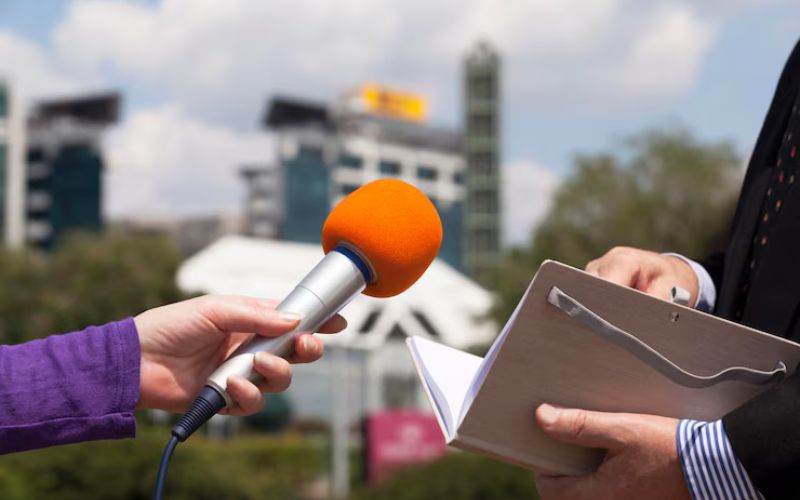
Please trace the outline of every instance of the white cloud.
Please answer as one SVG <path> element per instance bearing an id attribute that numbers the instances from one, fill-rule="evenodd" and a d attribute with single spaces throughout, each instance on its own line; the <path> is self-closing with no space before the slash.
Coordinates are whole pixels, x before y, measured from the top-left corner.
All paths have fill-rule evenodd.
<path id="1" fill-rule="evenodd" d="M 561 180 L 551 170 L 537 164 L 526 161 L 516 161 L 505 165 L 502 170 L 503 212 L 503 237 L 505 245 L 524 245 L 530 243 L 533 230 L 546 214 L 550 207 L 553 195 Z"/>
<path id="2" fill-rule="evenodd" d="M 172 105 L 158 108 L 136 111 L 132 113 L 123 125 L 111 131 L 105 144 L 107 164 L 105 207 L 107 214 L 113 217 L 127 216 L 190 215 L 240 212 L 242 208 L 244 185 L 237 173 L 242 164 L 269 163 L 274 151 L 272 139 L 263 132 L 239 133 L 213 126 L 189 117 Z"/>
<path id="3" fill-rule="evenodd" d="M 459 63 L 466 49 L 483 36 L 498 46 L 504 59 L 504 101 L 516 104 L 600 107 L 636 104 L 682 92 L 692 85 L 704 56 L 725 17 L 757 0 L 715 1 L 713 7 L 703 2 L 657 0 L 646 4 L 633 0 L 440 0 L 373 1 L 369 0 L 297 0 L 286 2 L 251 0 L 164 0 L 156 4 L 110 0 L 73 1 L 52 35 L 53 46 L 47 50 L 14 35 L 0 32 L 0 73 L 10 74 L 30 96 L 39 96 L 83 91 L 101 82 L 124 86 L 128 103 L 142 97 L 160 103 L 157 107 L 130 109 L 123 123 L 109 135 L 106 147 L 109 163 L 107 210 L 111 216 L 166 213 L 177 214 L 239 210 L 242 192 L 236 169 L 242 162 L 268 161 L 273 153 L 270 139 L 264 133 L 240 131 L 256 122 L 269 95 L 280 91 L 326 99 L 354 85 L 371 79 L 406 86 L 429 94 L 436 118 L 454 118 L 460 106 Z M 544 168 L 518 161 L 506 167 L 506 241 L 516 243 L 527 241 L 532 226 L 544 212 L 557 179 Z"/>
<path id="4" fill-rule="evenodd" d="M 453 117 L 458 105 L 458 64 L 466 49 L 485 35 L 499 47 L 505 60 L 508 97 L 515 102 L 560 102 L 583 106 L 609 106 L 667 96 L 684 91 L 692 82 L 723 17 L 747 2 L 737 2 L 735 7 L 702 8 L 694 2 L 638 2 L 631 0 L 510 0 L 386 1 L 360 0 L 297 0 L 290 2 L 267 2 L 256 0 L 164 0 L 156 5 L 135 4 L 116 0 L 88 0 L 73 3 L 54 35 L 56 49 L 64 62 L 88 70 L 105 66 L 159 89 L 168 88 L 173 98 L 206 116 L 253 124 L 269 92 L 288 91 L 326 98 L 362 81 L 375 79 L 408 86 L 431 94 L 435 110 Z"/>
<path id="5" fill-rule="evenodd" d="M 92 85 L 91 81 L 84 77 L 79 76 L 58 65 L 48 53 L 38 46 L 25 39 L 8 32 L 0 31 L 0 79 L 6 80 L 10 82 L 15 92 L 20 93 L 24 92 L 23 98 L 27 99 L 84 90 Z"/>

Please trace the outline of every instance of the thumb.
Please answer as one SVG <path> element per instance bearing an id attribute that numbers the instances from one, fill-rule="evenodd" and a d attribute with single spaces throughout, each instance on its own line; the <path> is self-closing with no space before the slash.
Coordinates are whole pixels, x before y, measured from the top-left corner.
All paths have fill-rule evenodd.
<path id="1" fill-rule="evenodd" d="M 624 431 L 624 427 L 620 421 L 621 415 L 576 409 L 559 408 L 546 404 L 542 404 L 537 408 L 535 416 L 538 425 L 547 436 L 558 441 L 585 447 L 600 448 L 611 450 L 617 449 L 622 445 L 620 433 Z"/>
<path id="2" fill-rule="evenodd" d="M 645 291 L 647 294 L 658 297 L 664 300 L 670 300 L 672 287 L 676 285 L 674 278 L 670 276 L 665 276 L 654 280 L 649 285 Z"/>
<path id="3" fill-rule="evenodd" d="M 207 295 L 193 300 L 198 301 L 201 315 L 213 323 L 219 331 L 253 333 L 272 337 L 280 335 L 290 331 L 297 325 L 301 318 L 295 314 L 276 310 L 273 301 L 241 296 Z"/>

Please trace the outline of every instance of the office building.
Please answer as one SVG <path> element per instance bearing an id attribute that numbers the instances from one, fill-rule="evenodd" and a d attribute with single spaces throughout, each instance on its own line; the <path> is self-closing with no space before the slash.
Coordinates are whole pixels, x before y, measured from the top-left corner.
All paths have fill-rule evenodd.
<path id="1" fill-rule="evenodd" d="M 292 241 L 318 243 L 323 222 L 330 211 L 342 198 L 364 184 L 385 177 L 399 178 L 419 187 L 435 204 L 442 218 L 444 229 L 444 240 L 439 256 L 453 267 L 461 270 L 463 249 L 462 221 L 465 194 L 464 181 L 464 163 L 461 150 L 461 135 L 459 131 L 425 123 L 427 104 L 422 96 L 374 85 L 366 85 L 330 104 L 310 102 L 302 99 L 278 97 L 271 100 L 262 123 L 277 135 L 277 170 L 271 181 L 280 197 L 269 198 L 277 204 L 264 204 L 267 219 L 277 220 L 274 233 L 280 238 Z M 248 210 L 248 217 L 253 220 L 257 211 Z M 261 175 L 248 175 L 251 184 Z M 251 186 L 248 204 L 254 200 Z"/>
<path id="2" fill-rule="evenodd" d="M 101 136 L 105 129 L 119 119 L 120 97 L 116 92 L 69 99 L 50 100 L 39 103 L 34 107 L 28 120 L 27 141 L 26 223 L 25 228 L 27 241 L 31 244 L 46 249 L 52 248 L 65 232 L 76 230 L 91 231 L 101 229 L 103 224 L 102 211 L 102 174 L 104 164 L 101 149 Z"/>
<path id="3" fill-rule="evenodd" d="M 10 153 L 11 149 L 10 144 L 10 131 L 11 127 L 10 120 L 10 90 L 7 84 L 0 80 L 0 234 L 5 234 L 6 219 L 6 178 L 10 162 Z"/>
<path id="4" fill-rule="evenodd" d="M 501 221 L 500 206 L 500 114 L 499 110 L 500 94 L 500 58 L 496 51 L 486 42 L 480 42 L 464 59 L 464 137 L 463 150 L 466 163 L 466 201 L 464 218 L 465 266 L 467 274 L 485 286 L 492 288 L 500 256 Z"/>
<path id="5" fill-rule="evenodd" d="M 25 170 L 24 166 L 25 146 L 25 115 L 18 95 L 8 81 L 0 80 L 0 233 L 4 246 L 11 248 L 18 248 L 24 244 L 24 208 Z"/>
<path id="6" fill-rule="evenodd" d="M 282 200 L 282 192 L 278 189 L 279 183 L 279 171 L 274 164 L 257 164 L 242 167 L 240 172 L 247 186 L 247 191 L 245 203 L 243 233 L 248 236 L 260 238 L 276 238 L 280 236 L 279 230 Z"/>

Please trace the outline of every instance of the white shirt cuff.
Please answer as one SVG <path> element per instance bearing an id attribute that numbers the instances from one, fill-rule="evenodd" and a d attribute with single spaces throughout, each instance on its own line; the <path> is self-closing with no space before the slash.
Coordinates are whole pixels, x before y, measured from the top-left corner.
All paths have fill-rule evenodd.
<path id="1" fill-rule="evenodd" d="M 715 304 L 717 291 L 714 283 L 709 273 L 703 266 L 691 259 L 676 253 L 665 253 L 661 255 L 676 257 L 687 263 L 693 270 L 697 278 L 698 284 L 698 293 L 694 308 L 705 312 L 712 312 Z"/>

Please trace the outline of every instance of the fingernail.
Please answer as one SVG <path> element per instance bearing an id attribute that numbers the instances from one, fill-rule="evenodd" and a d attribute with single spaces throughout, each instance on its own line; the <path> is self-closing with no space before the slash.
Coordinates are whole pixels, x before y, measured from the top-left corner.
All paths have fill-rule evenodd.
<path id="1" fill-rule="evenodd" d="M 312 354 L 316 353 L 317 349 L 316 347 L 316 343 L 312 342 L 310 338 L 308 337 L 303 337 L 302 341 L 304 350 L 308 353 Z"/>
<path id="2" fill-rule="evenodd" d="M 537 413 L 540 423 L 546 426 L 550 426 L 554 424 L 558 418 L 559 412 L 556 408 L 547 404 L 543 404 L 539 406 Z"/>
<path id="3" fill-rule="evenodd" d="M 283 311 L 279 311 L 278 314 L 279 319 L 286 322 L 297 322 L 302 318 L 299 314 L 292 312 Z"/>
<path id="4" fill-rule="evenodd" d="M 255 354 L 255 363 L 262 368 L 269 368 L 273 362 L 271 354 L 262 351 Z"/>

